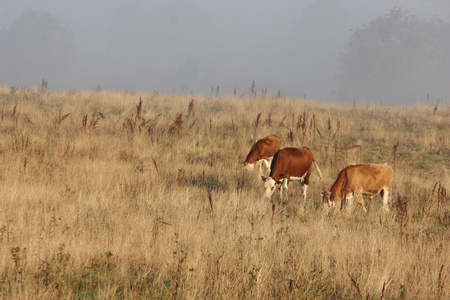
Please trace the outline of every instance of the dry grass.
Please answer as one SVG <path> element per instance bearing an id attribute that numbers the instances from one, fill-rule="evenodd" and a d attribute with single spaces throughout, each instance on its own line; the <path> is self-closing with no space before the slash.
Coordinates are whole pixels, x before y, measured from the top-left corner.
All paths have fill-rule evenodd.
<path id="1" fill-rule="evenodd" d="M 305 99 L 282 99 L 278 97 L 217 97 L 135 94 L 103 91 L 89 92 L 54 93 L 3 87 L 0 91 L 0 179 L 1 199 L 0 222 L 0 297 L 20 299 L 33 298 L 167 298 L 336 299 L 448 299 L 450 292 L 450 200 L 447 191 L 450 187 L 450 109 L 446 107 L 347 107 L 334 104 L 321 104 Z M 292 182 L 288 201 L 274 198 L 275 205 L 261 200 L 263 184 L 256 174 L 244 172 L 243 161 L 254 140 L 270 134 L 278 134 L 283 146 L 309 146 L 325 177 L 321 181 L 313 170 L 307 203 L 302 203 L 299 185 Z M 364 214 L 358 206 L 343 210 L 326 210 L 321 203 L 321 192 L 330 187 L 339 171 L 348 164 L 389 162 L 395 169 L 391 214 L 381 214 L 381 201 L 378 196 L 368 203 L 368 213 Z"/>

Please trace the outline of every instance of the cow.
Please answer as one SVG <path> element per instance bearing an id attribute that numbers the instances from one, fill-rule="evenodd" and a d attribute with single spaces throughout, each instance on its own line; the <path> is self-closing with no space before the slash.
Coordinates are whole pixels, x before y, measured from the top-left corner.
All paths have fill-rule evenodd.
<path id="1" fill-rule="evenodd" d="M 270 169 L 270 164 L 275 154 L 280 148 L 280 141 L 276 135 L 272 135 L 261 139 L 255 142 L 251 148 L 249 153 L 244 163 L 245 168 L 250 171 L 254 170 L 255 165 L 259 165 L 259 174 L 262 174 L 262 165 L 264 165 L 266 169 Z"/>
<path id="2" fill-rule="evenodd" d="M 382 198 L 384 211 L 389 212 L 389 205 L 393 180 L 393 169 L 385 163 L 383 164 L 368 164 L 350 165 L 341 170 L 336 180 L 329 191 L 325 191 L 323 194 L 323 202 L 333 207 L 335 202 L 342 201 L 344 198 L 353 201 L 353 195 L 356 195 L 358 202 L 362 205 L 363 211 L 368 212 L 364 205 L 363 195 L 369 195 L 370 200 L 375 195 L 379 193 Z"/>
<path id="3" fill-rule="evenodd" d="M 312 153 L 309 148 L 305 147 L 298 148 L 289 147 L 279 150 L 275 155 L 271 164 L 271 169 L 269 177 L 262 177 L 264 182 L 265 190 L 264 197 L 270 199 L 277 184 L 281 184 L 280 189 L 280 197 L 283 197 L 283 189 L 287 196 L 288 185 L 291 180 L 297 180 L 301 182 L 303 193 L 303 199 L 306 200 L 306 195 L 312 168 L 313 162 L 320 178 L 322 178 L 322 174 L 319 167 L 315 161 Z"/>

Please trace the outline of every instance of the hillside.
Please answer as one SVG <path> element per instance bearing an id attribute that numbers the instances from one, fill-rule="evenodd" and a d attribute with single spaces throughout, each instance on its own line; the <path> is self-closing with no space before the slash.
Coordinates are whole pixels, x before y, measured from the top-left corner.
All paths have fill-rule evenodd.
<path id="1" fill-rule="evenodd" d="M 446 299 L 450 294 L 450 195 L 446 193 L 450 185 L 450 107 L 428 106 L 400 107 L 363 105 L 347 106 L 319 103 L 310 99 L 289 99 L 278 97 L 234 97 L 208 98 L 201 96 L 126 93 L 109 91 L 60 93 L 2 87 L 0 91 L 0 186 L 1 190 L 0 233 L 0 295 L 5 298 L 214 298 L 231 299 L 303 298 Z M 309 147 L 323 172 L 321 180 L 313 168 L 306 202 L 302 201 L 298 182 L 290 183 L 288 199 L 280 199 L 275 192 L 272 202 L 262 199 L 263 183 L 256 173 L 244 171 L 243 162 L 255 139 L 277 133 L 282 146 Z M 322 205 L 322 191 L 329 189 L 340 170 L 349 164 L 385 162 L 394 168 L 394 182 L 389 214 L 382 213 L 380 196 L 366 201 L 367 213 L 356 203 L 351 207 L 329 209 Z"/>

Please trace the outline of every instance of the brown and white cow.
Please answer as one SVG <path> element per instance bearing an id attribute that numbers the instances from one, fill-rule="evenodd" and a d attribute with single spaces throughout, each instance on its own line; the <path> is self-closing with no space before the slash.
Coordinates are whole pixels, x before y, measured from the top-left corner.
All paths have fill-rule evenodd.
<path id="1" fill-rule="evenodd" d="M 250 171 L 252 171 L 255 165 L 259 165 L 259 174 L 262 174 L 262 164 L 268 169 L 270 168 L 270 164 L 273 158 L 273 157 L 280 148 L 280 141 L 276 135 L 272 135 L 261 139 L 255 142 L 251 148 L 249 153 L 244 163 L 245 168 Z"/>
<path id="2" fill-rule="evenodd" d="M 270 177 L 262 177 L 265 183 L 265 190 L 264 197 L 269 198 L 271 197 L 277 184 L 281 184 L 280 189 L 280 196 L 283 196 L 283 188 L 287 196 L 288 185 L 291 180 L 299 180 L 303 188 L 303 199 L 306 200 L 306 194 L 313 162 L 315 166 L 320 178 L 322 178 L 321 172 L 317 164 L 314 160 L 313 155 L 309 148 L 305 147 L 297 148 L 288 147 L 280 150 L 276 153 L 271 164 Z"/>
<path id="3" fill-rule="evenodd" d="M 353 195 L 356 195 L 358 201 L 362 206 L 364 211 L 367 211 L 364 205 L 363 195 L 369 195 L 371 199 L 376 194 L 380 193 L 383 201 L 383 209 L 388 212 L 393 180 L 393 170 L 388 164 L 361 164 L 357 165 L 350 165 L 340 171 L 337 179 L 332 186 L 329 192 L 327 191 L 323 193 L 323 201 L 333 207 L 335 202 L 342 201 L 344 198 L 351 201 L 353 200 Z"/>

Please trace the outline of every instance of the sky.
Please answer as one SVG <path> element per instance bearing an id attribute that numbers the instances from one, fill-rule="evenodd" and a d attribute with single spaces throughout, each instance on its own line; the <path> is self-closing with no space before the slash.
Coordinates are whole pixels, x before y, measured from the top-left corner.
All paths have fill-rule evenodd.
<path id="1" fill-rule="evenodd" d="M 22 87 L 40 87 L 43 78 L 48 81 L 48 88 L 55 91 L 106 89 L 121 91 L 150 92 L 212 95 L 218 90 L 221 95 L 233 94 L 242 95 L 248 94 L 250 85 L 254 82 L 258 93 L 275 94 L 279 91 L 287 97 L 304 97 L 327 101 L 338 101 L 336 77 L 340 73 L 339 56 L 351 38 L 352 30 L 386 14 L 395 7 L 400 7 L 421 18 L 437 17 L 444 21 L 450 21 L 450 0 L 284 0 L 280 1 L 254 0 L 241 1 L 195 0 L 146 0 L 78 0 L 0 0 L 0 35 L 6 33 L 20 16 L 30 10 L 45 12 L 57 17 L 62 25 L 73 33 L 73 44 L 70 50 L 71 55 L 61 64 L 53 66 L 50 53 L 45 67 L 40 64 L 29 63 L 25 69 L 15 68 L 13 63 L 0 70 L 0 85 L 10 85 Z M 40 52 L 24 44 L 17 53 Z"/>

